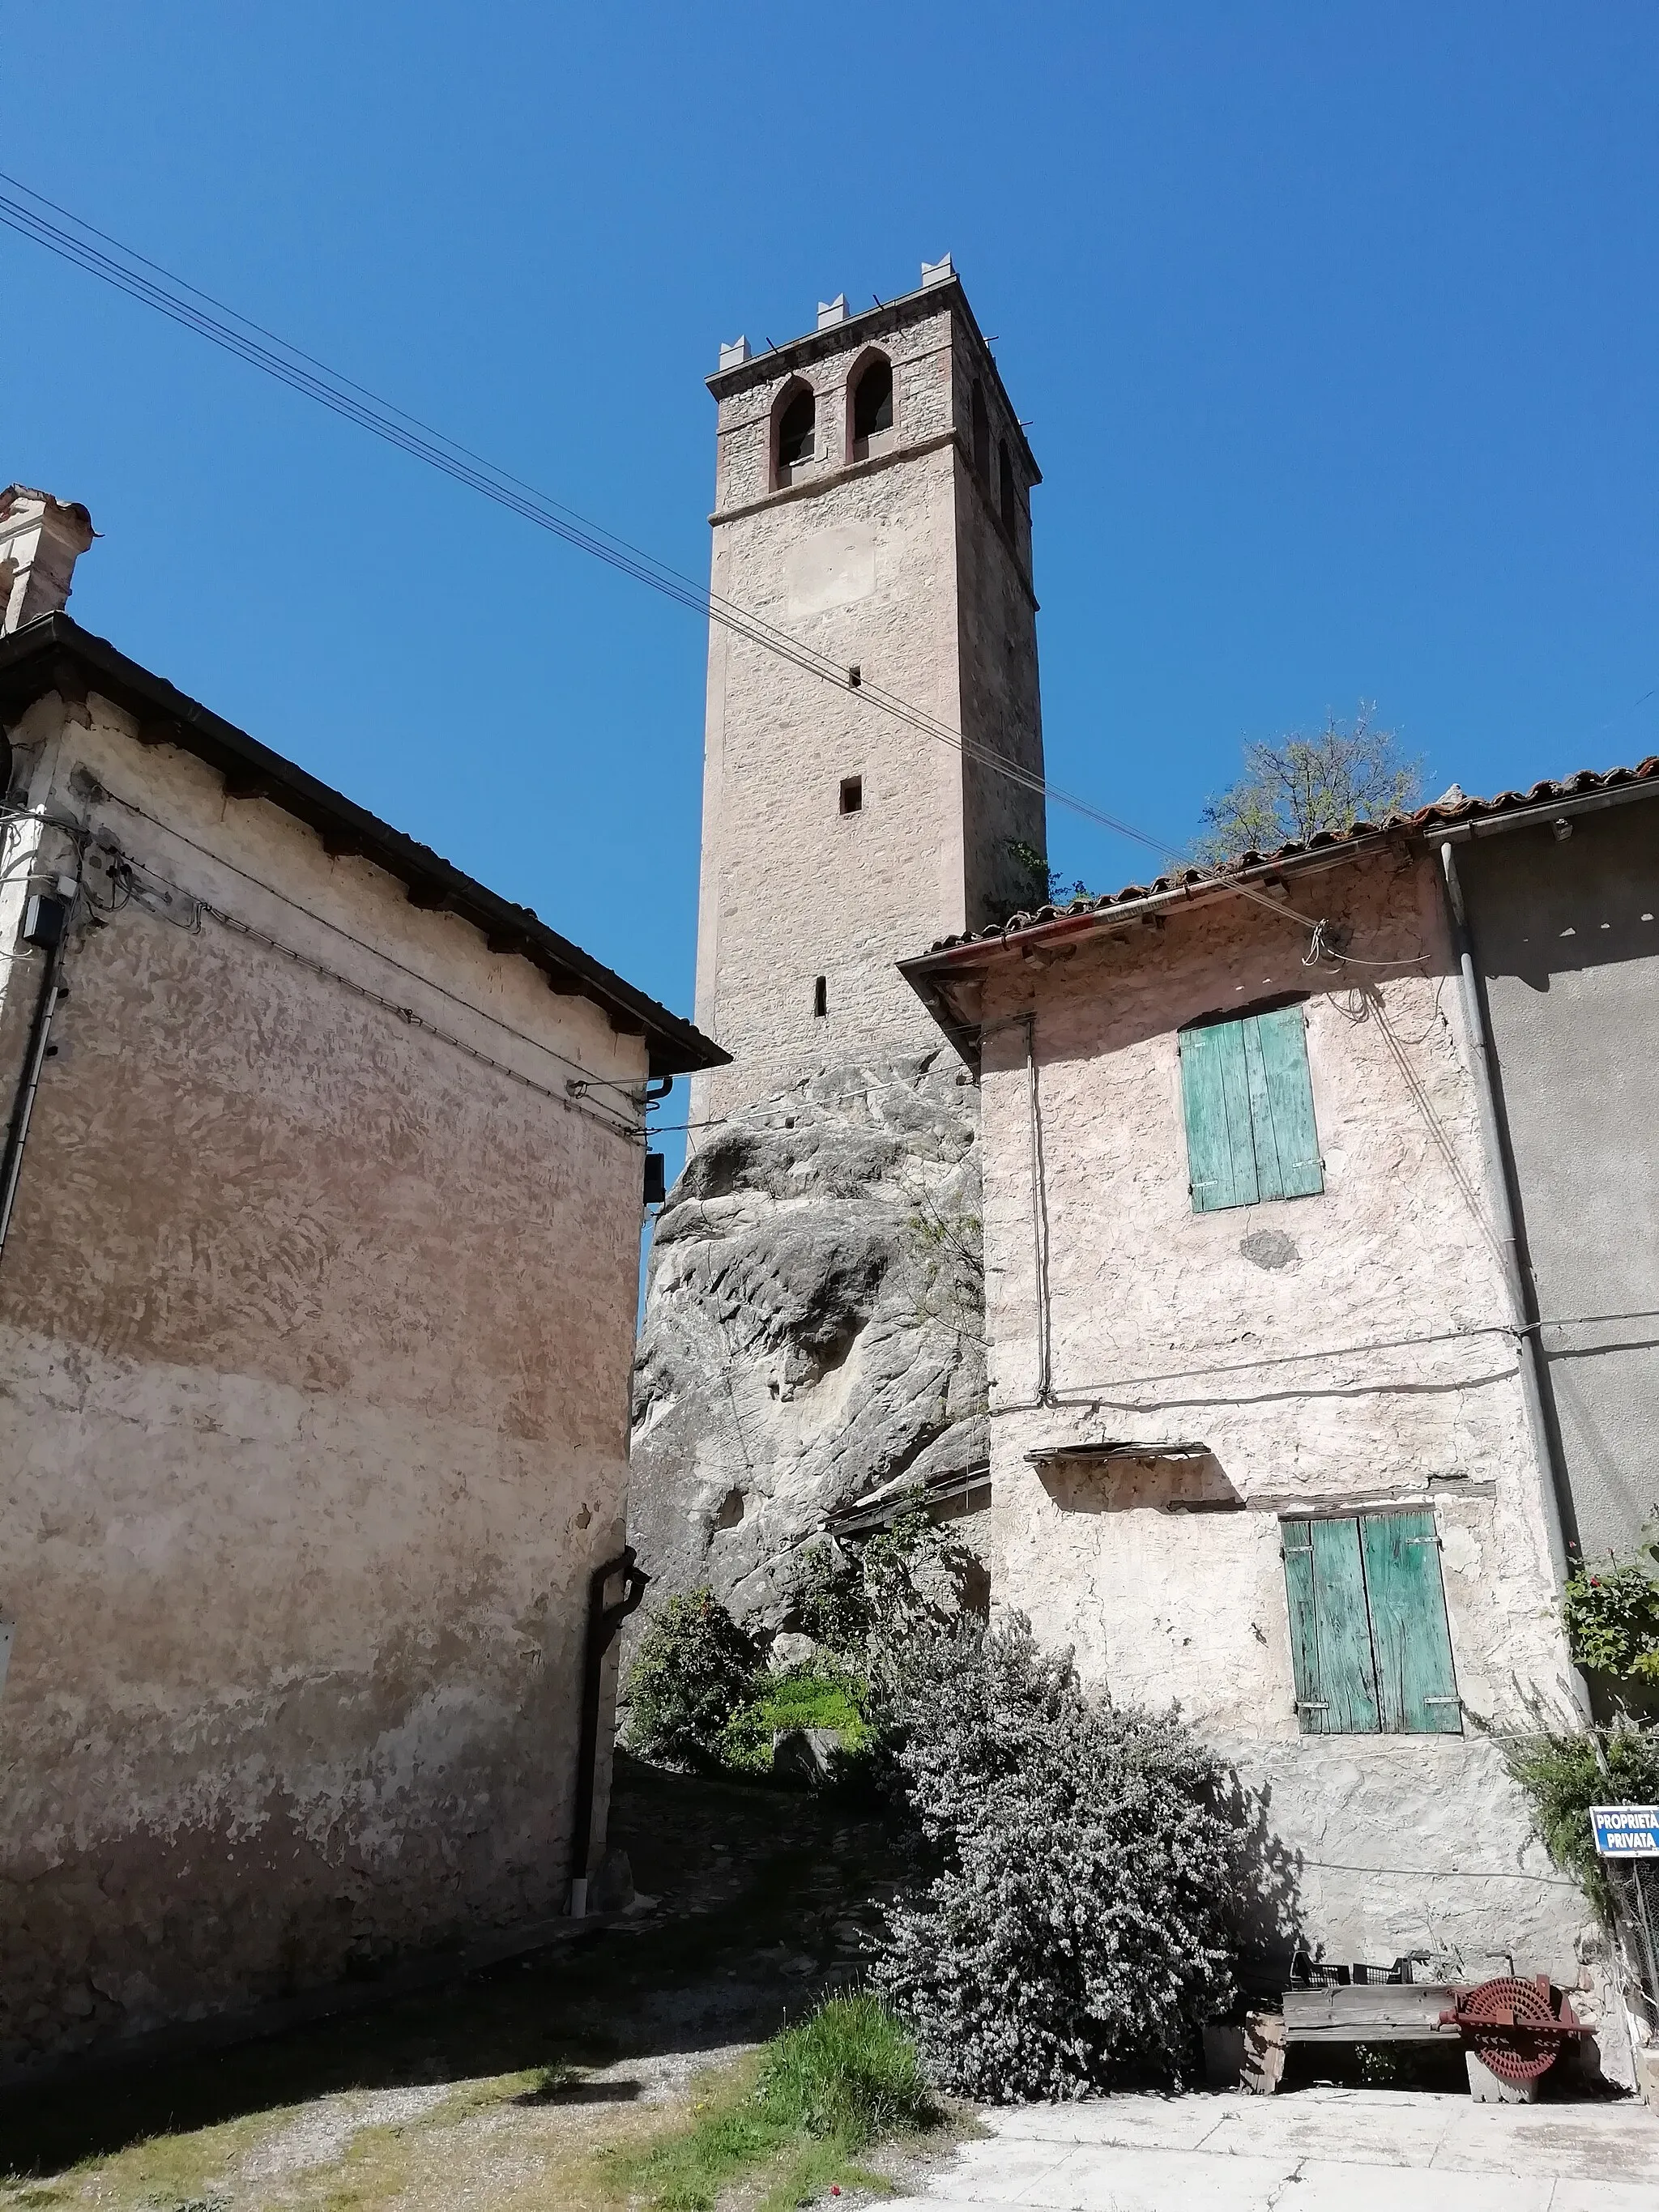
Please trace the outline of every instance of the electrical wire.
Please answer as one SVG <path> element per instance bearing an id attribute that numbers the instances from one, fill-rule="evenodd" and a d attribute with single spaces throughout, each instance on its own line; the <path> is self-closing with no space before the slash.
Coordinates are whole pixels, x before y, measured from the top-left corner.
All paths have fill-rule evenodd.
<path id="1" fill-rule="evenodd" d="M 15 198 L 0 192 L 0 223 L 363 429 L 629 577 L 983 767 L 1178 866 L 1181 848 L 1052 783 L 884 686 L 855 679 L 847 666 L 674 568 L 305 352 L 12 176 L 0 171 L 0 180 L 75 227 L 70 231 Z M 1244 885 L 1233 886 L 1279 914 L 1292 911 Z M 1315 920 L 1297 915 L 1291 917 L 1311 930 Z"/>
<path id="2" fill-rule="evenodd" d="M 1025 768 L 888 688 L 869 681 L 757 614 L 704 586 L 325 363 L 3 171 L 0 181 L 74 227 L 70 231 L 0 191 L 0 224 L 391 445 L 631 579 L 1008 781 L 1156 854 L 1172 873 L 1182 866 L 1185 856 L 1176 842 L 1151 834 Z M 1235 878 L 1209 878 L 1312 933 L 1306 965 L 1327 962 L 1382 968 L 1410 963 L 1364 961 L 1328 944 L 1329 922 L 1302 913 Z"/>
<path id="3" fill-rule="evenodd" d="M 1447 1332 L 1431 1333 L 1273 1354 L 1226 1363 L 1210 1363 L 1172 1370 L 1068 1385 L 1065 1404 L 1088 1403 L 1094 1395 L 1162 1383 L 1243 1373 L 1286 1365 L 1355 1358 L 1378 1352 L 1470 1342 L 1493 1336 L 1519 1338 L 1549 1329 L 1609 1326 L 1639 1321 L 1659 1320 L 1659 1310 L 1636 1310 L 1609 1314 L 1542 1318 L 1536 1322 L 1494 1323 Z M 1049 1409 L 1034 1401 L 992 1407 L 994 1415 Z"/>
<path id="4" fill-rule="evenodd" d="M 416 1028 L 495 1072 L 630 1142 L 640 1142 L 641 1132 L 496 1060 L 405 1007 L 204 900 L 197 901 L 198 909 L 232 932 L 260 944 L 281 956 L 396 1016 L 410 1027 Z"/>
<path id="5" fill-rule="evenodd" d="M 636 1109 L 640 1103 L 637 1085 L 598 1076 L 578 1061 L 521 1030 L 370 944 L 198 841 L 143 807 L 100 785 L 102 799 L 166 831 L 169 836 L 365 952 L 520 1042 L 531 1046 L 573 1070 L 585 1084 L 617 1093 L 625 1105 Z"/>
<path id="6" fill-rule="evenodd" d="M 1299 1868 L 1419 1879 L 1518 1880 L 1547 1886 L 1578 1889 L 1579 1884 L 1569 1877 L 1543 1875 L 1520 1869 L 1407 1869 L 1313 1861 L 1297 1856 Z"/>

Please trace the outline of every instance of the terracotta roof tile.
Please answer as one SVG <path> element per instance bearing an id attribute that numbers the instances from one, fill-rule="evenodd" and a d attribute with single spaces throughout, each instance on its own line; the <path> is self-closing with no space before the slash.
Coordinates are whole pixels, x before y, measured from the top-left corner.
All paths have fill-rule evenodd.
<path id="1" fill-rule="evenodd" d="M 1103 894 L 1014 915 L 1004 924 L 943 939 L 928 949 L 936 953 L 972 944 L 994 942 L 1070 917 L 1079 917 L 1212 882 L 1222 882 L 1247 870 L 1291 863 L 1313 854 L 1332 850 L 1390 832 L 1413 832 L 1539 809 L 1550 805 L 1636 783 L 1659 783 L 1659 755 L 1652 755 L 1634 765 L 1600 772 L 1585 770 L 1560 780 L 1539 781 L 1526 791 L 1507 791 L 1486 799 L 1447 794 L 1412 811 L 1392 813 L 1376 823 L 1358 819 L 1341 831 L 1320 831 L 1306 842 L 1291 842 L 1268 852 L 1246 851 L 1228 863 L 1208 868 L 1194 866 Z"/>

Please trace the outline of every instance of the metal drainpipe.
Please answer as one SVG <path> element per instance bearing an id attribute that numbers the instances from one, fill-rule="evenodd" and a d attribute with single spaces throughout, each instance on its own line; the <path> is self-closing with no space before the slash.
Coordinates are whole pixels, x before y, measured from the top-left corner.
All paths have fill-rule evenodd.
<path id="1" fill-rule="evenodd" d="M 572 1835 L 570 1916 L 585 1917 L 599 1740 L 599 1721 L 604 1660 L 623 1620 L 638 1607 L 650 1578 L 636 1566 L 636 1553 L 631 1546 L 592 1572 L 586 1628 L 576 1795 Z M 619 1573 L 624 1577 L 624 1595 L 615 1605 L 606 1606 L 603 1600 L 605 1585 Z"/>
<path id="2" fill-rule="evenodd" d="M 1048 1281 L 1048 1238 L 1039 1080 L 1035 1050 L 1036 1015 L 1034 1012 L 1022 1017 L 1025 1032 L 1029 1109 L 1030 1124 L 1032 1200 L 1038 1366 L 1036 1400 L 1040 1406 L 1052 1403 L 1051 1317 Z"/>
<path id="3" fill-rule="evenodd" d="M 69 994 L 60 981 L 67 935 L 67 915 L 64 932 L 49 952 L 33 1018 L 22 1071 L 0 1164 L 0 1258 L 3 1255 L 21 1171 L 23 1152 L 44 1060 L 46 1057 L 52 1020 L 59 1001 Z"/>
<path id="4" fill-rule="evenodd" d="M 1439 848 L 1444 888 L 1455 947 L 1459 957 L 1462 996 L 1470 1048 L 1487 1184 L 1495 1215 L 1502 1266 L 1520 1337 L 1524 1407 L 1537 1462 L 1546 1479 L 1540 1486 L 1551 1560 L 1559 1589 L 1569 1572 L 1566 1532 L 1572 1523 L 1571 1493 L 1544 1407 L 1545 1388 L 1536 1300 L 1522 1260 L 1518 1233 L 1519 1200 L 1510 1158 L 1502 1139 L 1499 1110 L 1492 1074 L 1493 1046 L 1474 962 L 1473 942 L 1452 845 L 1443 842 Z"/>

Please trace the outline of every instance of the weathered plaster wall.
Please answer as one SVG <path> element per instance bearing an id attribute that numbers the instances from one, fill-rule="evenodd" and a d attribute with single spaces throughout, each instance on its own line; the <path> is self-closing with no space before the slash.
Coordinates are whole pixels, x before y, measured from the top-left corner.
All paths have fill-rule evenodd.
<path id="1" fill-rule="evenodd" d="M 1523 1805 L 1472 1717 L 1499 1729 L 1525 1724 L 1528 1697 L 1566 1698 L 1540 1504 L 1500 1277 L 1485 1226 L 1480 1144 L 1432 868 L 1394 855 L 1290 880 L 1290 904 L 1349 927 L 1351 952 L 1376 967 L 1305 969 L 1306 930 L 1237 899 L 1181 910 L 1042 966 L 1008 955 L 988 980 L 982 1109 L 994 1504 L 968 1526 L 991 1565 L 995 1600 L 1027 1611 L 1045 1638 L 1074 1644 L 1085 1677 L 1121 1698 L 1178 1702 L 1203 1733 L 1270 1791 L 1271 1825 L 1297 1856 L 1304 1929 L 1339 1959 L 1382 1960 L 1448 1942 L 1568 1972 L 1583 1908 L 1528 1834 Z M 1466 1738 L 1303 1737 L 1295 1709 L 1279 1514 L 1411 1502 L 1436 1512 L 1458 1681 L 1472 1723 Z M 1310 991 L 1307 1041 L 1327 1188 L 1321 1196 L 1200 1215 L 1190 1209 L 1176 1030 L 1186 1020 L 1291 991 Z M 1037 1304 L 1025 1012 L 1033 1014 L 1046 1184 L 1054 1404 L 1037 1406 Z M 1206 1444 L 1208 1459 L 1039 1473 L 1026 1455 L 1060 1443 L 1115 1439 Z M 1454 1338 L 1385 1350 L 1390 1340 Z"/>
<path id="2" fill-rule="evenodd" d="M 884 1053 L 902 1059 L 937 1048 L 937 1034 L 895 968 L 915 947 L 978 921 L 1012 881 L 1007 840 L 1042 845 L 1041 803 L 1000 776 L 970 775 L 960 752 L 715 624 L 710 631 L 696 1017 L 733 1054 L 733 1066 L 696 1079 L 691 1119 L 702 1122 L 784 1090 L 798 1076 Z M 988 393 L 996 435 L 1018 436 L 975 338 L 945 295 L 899 309 L 875 334 L 895 368 L 895 423 L 860 460 L 850 454 L 849 387 L 871 348 L 868 329 L 823 334 L 766 358 L 720 398 L 712 590 L 957 731 L 1041 767 L 1025 463 L 1020 461 L 1018 543 L 1009 543 L 968 465 L 966 408 L 975 372 Z M 772 489 L 775 416 L 787 388 L 810 382 L 817 403 L 817 454 L 782 489 Z M 839 812 L 842 779 L 863 777 L 862 811 Z M 814 978 L 827 980 L 828 1017 L 813 1016 Z"/>
<path id="3" fill-rule="evenodd" d="M 561 1103 L 573 1061 L 624 1089 L 643 1081 L 646 1048 L 453 918 L 412 909 L 399 886 L 260 801 L 228 799 L 216 775 L 170 747 L 141 748 L 124 716 L 94 696 L 85 726 L 43 701 L 22 734 L 38 741 L 30 797 L 106 830 L 137 866 L 128 902 L 78 937 L 0 1281 L 0 1603 L 17 1624 L 0 1717 L 6 1849 L 0 1879 L 0 2045 L 9 2061 L 293 1990 L 401 1946 L 562 1905 L 588 1572 L 623 1540 L 641 1158 L 637 1146 Z M 192 907 L 203 898 L 530 1078 L 520 1084 Z"/>
<path id="4" fill-rule="evenodd" d="M 1521 1192 L 1523 1224 L 1542 1317 L 1577 1324 L 1543 1330 L 1547 1378 L 1585 1554 L 1627 1553 L 1639 1529 L 1659 1513 L 1659 1332 L 1650 1320 L 1583 1326 L 1579 1317 L 1659 1311 L 1659 823 L 1651 800 L 1578 816 L 1565 841 L 1544 823 L 1471 841 L 1455 851 L 1494 1036 L 1498 1073 Z"/>

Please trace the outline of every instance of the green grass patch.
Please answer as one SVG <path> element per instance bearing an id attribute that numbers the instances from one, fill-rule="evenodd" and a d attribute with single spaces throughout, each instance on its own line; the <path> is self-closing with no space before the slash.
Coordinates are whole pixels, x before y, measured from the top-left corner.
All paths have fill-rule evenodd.
<path id="1" fill-rule="evenodd" d="M 867 1686 L 860 1675 L 821 1659 L 800 1662 L 767 1679 L 757 1695 L 734 1711 L 721 1733 L 719 1747 L 723 1764 L 742 1771 L 766 1773 L 772 1770 L 774 1735 L 793 1730 L 823 1729 L 836 1731 L 844 1752 L 855 1754 L 866 1745 L 872 1734 L 866 1716 Z"/>
<path id="2" fill-rule="evenodd" d="M 799 2027 L 785 2031 L 764 2046 L 757 2061 L 715 2089 L 688 2129 L 645 2153 L 617 2161 L 617 2179 L 655 2212 L 712 2212 L 722 2191 L 742 2179 L 765 2183 L 756 2212 L 786 2212 L 836 2182 L 880 2187 L 879 2179 L 857 2165 L 858 2155 L 881 2138 L 926 2128 L 941 2117 L 926 2087 L 915 2045 L 884 2006 L 868 1995 L 829 2000 Z"/>

